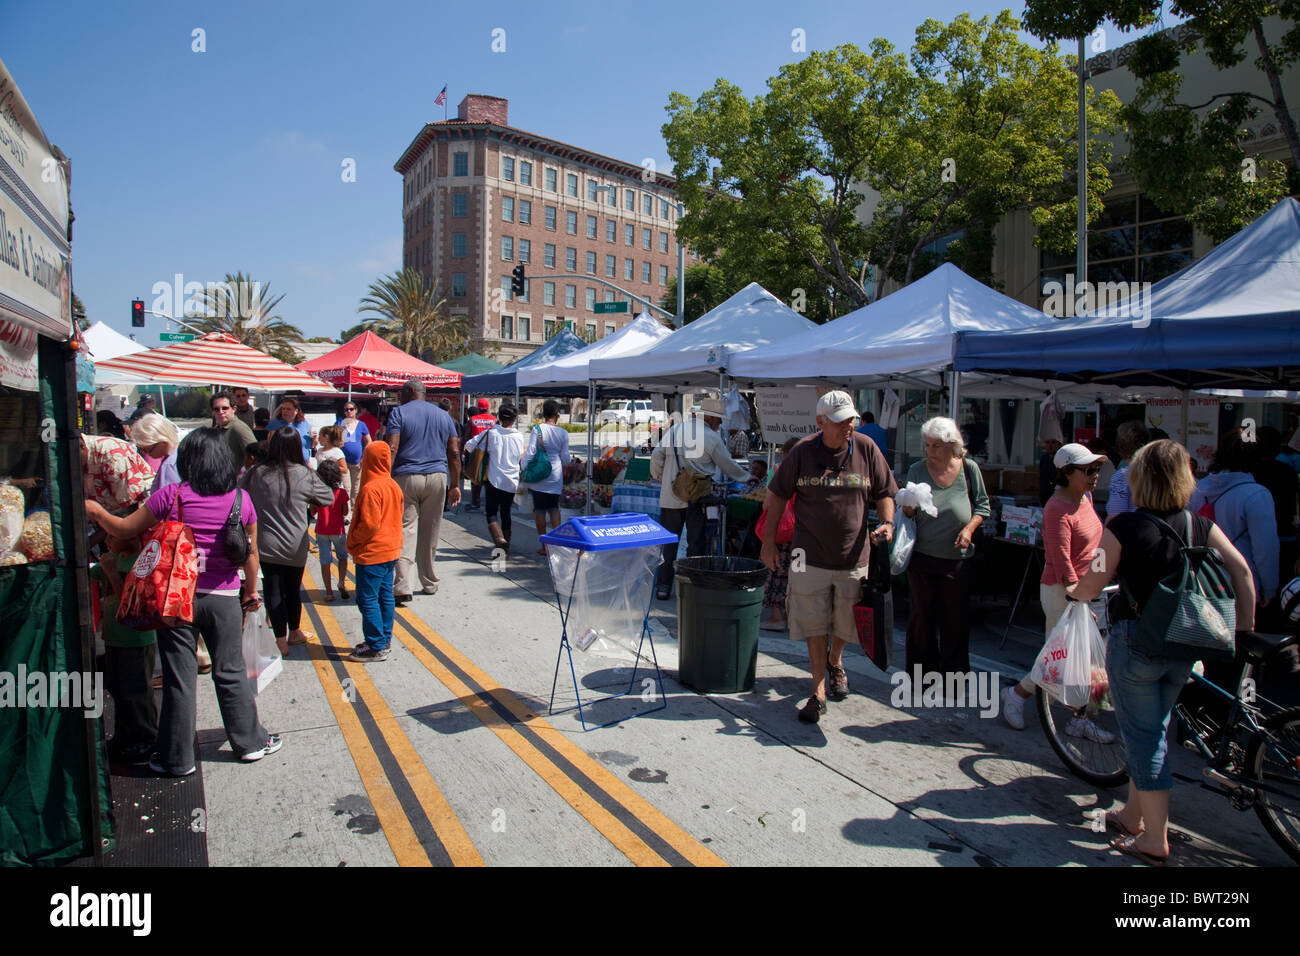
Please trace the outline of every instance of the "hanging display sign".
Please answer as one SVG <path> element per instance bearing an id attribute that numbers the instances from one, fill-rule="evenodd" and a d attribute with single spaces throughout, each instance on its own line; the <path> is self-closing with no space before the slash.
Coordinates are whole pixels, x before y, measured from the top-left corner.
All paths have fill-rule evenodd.
<path id="1" fill-rule="evenodd" d="M 1220 402 L 1219 398 L 1191 397 L 1188 401 L 1185 444 L 1199 471 L 1207 471 L 1212 463 L 1217 445 Z M 1145 404 L 1146 425 L 1148 429 L 1160 429 L 1175 441 L 1183 442 L 1184 426 L 1181 398 L 1148 399 Z"/>
<path id="2" fill-rule="evenodd" d="M 818 388 L 804 387 L 783 388 L 756 388 L 756 407 L 764 441 L 780 444 L 793 436 L 810 435 L 818 429 L 815 418 L 819 392 Z"/>

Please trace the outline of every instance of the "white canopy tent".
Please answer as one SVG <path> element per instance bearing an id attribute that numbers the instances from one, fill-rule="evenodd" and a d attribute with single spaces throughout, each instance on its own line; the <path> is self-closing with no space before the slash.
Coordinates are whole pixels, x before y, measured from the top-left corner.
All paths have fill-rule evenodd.
<path id="1" fill-rule="evenodd" d="M 587 385 L 589 381 L 589 366 L 593 359 L 619 358 L 639 355 L 671 335 L 672 331 L 643 312 L 635 320 L 616 332 L 578 351 L 563 356 L 549 363 L 520 369 L 516 379 L 518 386 L 573 385 Z"/>
<path id="2" fill-rule="evenodd" d="M 108 326 L 102 321 L 96 321 L 82 333 L 91 361 L 97 363 L 111 359 L 146 351 L 146 347 Z M 100 386 L 122 385 L 126 386 L 152 384 L 148 379 L 128 373 L 106 370 L 96 366 L 95 375 L 95 385 Z"/>
<path id="3" fill-rule="evenodd" d="M 738 354 L 754 348 L 788 340 L 815 327 L 814 323 L 795 312 L 757 283 L 751 283 L 711 311 L 672 333 L 657 344 L 636 355 L 593 359 L 588 366 L 590 380 L 648 391 L 670 393 L 704 387 L 717 388 Z"/>

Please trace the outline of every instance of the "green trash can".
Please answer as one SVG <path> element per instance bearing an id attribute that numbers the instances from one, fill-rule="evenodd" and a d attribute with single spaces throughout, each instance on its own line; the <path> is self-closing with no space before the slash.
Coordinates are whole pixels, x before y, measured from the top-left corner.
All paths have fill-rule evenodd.
<path id="1" fill-rule="evenodd" d="M 761 610 L 768 570 L 760 561 L 748 558 L 708 556 L 681 559 L 675 562 L 677 589 L 679 661 L 679 681 L 697 691 L 713 693 L 737 693 L 752 690 L 754 684 Z"/>

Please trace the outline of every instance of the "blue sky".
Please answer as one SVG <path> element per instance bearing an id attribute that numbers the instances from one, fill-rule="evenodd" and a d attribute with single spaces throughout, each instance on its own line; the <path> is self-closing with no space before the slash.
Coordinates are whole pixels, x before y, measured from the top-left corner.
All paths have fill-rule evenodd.
<path id="1" fill-rule="evenodd" d="M 53 142 L 72 159 L 73 281 L 90 317 L 129 333 L 129 301 L 141 296 L 151 308 L 155 282 L 215 280 L 241 269 L 285 296 L 278 311 L 308 335 L 333 335 L 358 321 L 357 305 L 372 280 L 401 267 L 401 181 L 391 166 L 426 121 L 443 118 L 433 99 L 448 84 L 448 116 L 467 92 L 509 98 L 510 124 L 635 162 L 651 156 L 663 170 L 669 167 L 660 132 L 670 91 L 696 96 L 722 76 L 755 96 L 781 65 L 794 60 L 792 31 L 802 29 L 810 51 L 882 36 L 905 50 L 922 19 L 997 13 L 1003 6 L 929 0 L 919 5 L 757 0 L 656 4 L 352 2 L 279 0 L 212 2 L 141 0 L 36 3 L 0 0 L 0 54 Z M 151 317 L 139 341 L 155 346 L 162 321 Z M 342 182 L 342 162 L 356 161 L 357 182 Z M 206 53 L 192 51 L 194 29 L 205 30 Z M 504 29 L 505 53 L 491 51 L 496 28 Z"/>

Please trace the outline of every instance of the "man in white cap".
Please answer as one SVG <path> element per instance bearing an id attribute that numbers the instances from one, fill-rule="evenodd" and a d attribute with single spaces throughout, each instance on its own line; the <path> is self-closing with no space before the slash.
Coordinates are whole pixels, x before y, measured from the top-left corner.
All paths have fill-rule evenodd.
<path id="1" fill-rule="evenodd" d="M 651 477 L 661 482 L 659 523 L 669 532 L 679 536 L 684 525 L 687 531 L 688 555 L 693 557 L 705 554 L 704 535 L 707 516 L 699 500 L 685 501 L 674 492 L 674 483 L 683 469 L 690 469 L 699 474 L 712 476 L 718 468 L 732 480 L 743 481 L 749 478 L 749 472 L 733 461 L 718 432 L 725 413 L 722 402 L 713 398 L 701 401 L 698 417 L 673 425 L 664 435 L 652 454 L 650 468 Z M 664 601 L 671 596 L 677 545 L 665 545 L 656 596 Z M 710 489 L 701 478 L 700 487 L 705 494 Z"/>
<path id="2" fill-rule="evenodd" d="M 826 710 L 826 677 L 829 669 L 831 699 L 841 700 L 848 694 L 847 676 L 842 664 L 843 647 L 858 636 L 853 609 L 868 569 L 869 549 L 873 540 L 884 546 L 892 539 L 896 483 L 879 448 L 867 436 L 853 431 L 858 414 L 850 396 L 841 390 L 822 395 L 815 411 L 819 432 L 800 441 L 786 454 L 770 483 L 765 503 L 767 522 L 761 530 L 763 562 L 775 572 L 780 561 L 775 534 L 789 498 L 794 497 L 795 528 L 792 554 L 801 560 L 792 561 L 787 594 L 787 616 L 791 639 L 807 641 L 814 693 L 799 711 L 799 720 L 815 724 Z M 881 522 L 875 532 L 868 531 L 868 509 L 874 501 Z"/>

